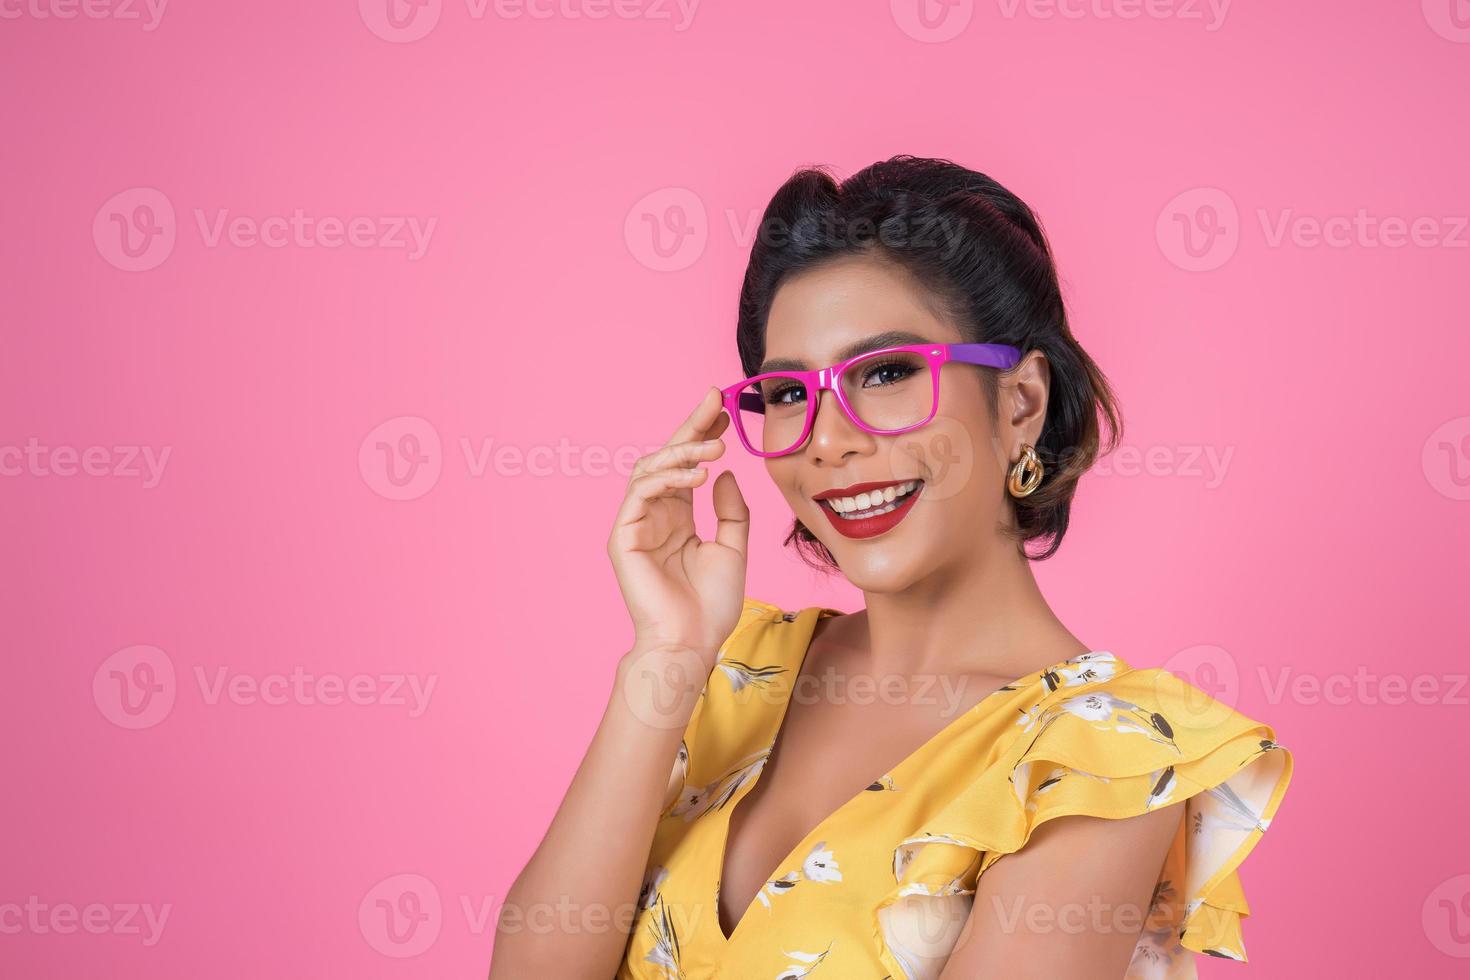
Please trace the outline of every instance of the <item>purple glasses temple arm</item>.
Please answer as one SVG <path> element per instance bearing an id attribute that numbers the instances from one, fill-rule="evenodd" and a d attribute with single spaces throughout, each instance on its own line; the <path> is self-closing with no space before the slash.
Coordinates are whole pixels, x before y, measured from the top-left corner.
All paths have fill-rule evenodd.
<path id="1" fill-rule="evenodd" d="M 738 394 L 738 407 L 743 410 L 755 413 L 764 414 L 765 405 L 763 400 L 760 395 L 754 392 L 745 391 Z"/>
<path id="2" fill-rule="evenodd" d="M 951 359 L 967 363 L 1007 370 L 1015 366 L 1021 358 L 1021 352 L 1013 346 L 1000 344 L 969 343 L 948 344 Z"/>

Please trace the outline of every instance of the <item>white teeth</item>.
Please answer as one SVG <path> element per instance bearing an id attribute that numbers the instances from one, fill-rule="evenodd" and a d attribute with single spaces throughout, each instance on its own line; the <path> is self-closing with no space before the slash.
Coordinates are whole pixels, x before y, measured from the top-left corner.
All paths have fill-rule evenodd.
<path id="1" fill-rule="evenodd" d="M 895 509 L 894 501 L 915 491 L 921 481 L 911 480 L 903 483 L 846 497 L 828 498 L 824 501 L 833 511 L 846 518 L 857 519 L 875 516 Z"/>

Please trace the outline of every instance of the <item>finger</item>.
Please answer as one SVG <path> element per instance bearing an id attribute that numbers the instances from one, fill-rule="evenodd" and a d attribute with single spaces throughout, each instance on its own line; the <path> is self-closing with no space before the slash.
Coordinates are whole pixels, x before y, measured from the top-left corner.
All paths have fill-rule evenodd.
<path id="1" fill-rule="evenodd" d="M 725 430 L 729 427 L 731 420 L 728 412 L 722 410 L 716 418 L 714 422 L 704 434 L 704 439 L 711 439 L 720 437 Z"/>
<path id="2" fill-rule="evenodd" d="M 658 498 L 672 495 L 699 485 L 708 476 L 708 470 L 701 468 L 678 468 L 663 470 L 638 477 L 630 482 L 629 489 L 615 521 L 615 528 L 622 527 L 635 523 L 647 516 L 649 503 Z"/>
<path id="3" fill-rule="evenodd" d="M 731 548 L 743 555 L 747 554 L 750 520 L 750 513 L 733 472 L 727 470 L 720 473 L 713 486 L 713 502 L 717 519 L 716 542 Z"/>
<path id="4" fill-rule="evenodd" d="M 724 443 L 717 438 L 665 446 L 653 453 L 639 459 L 633 471 L 634 477 L 674 467 L 690 468 L 701 462 L 715 459 L 725 451 Z"/>
<path id="5" fill-rule="evenodd" d="M 721 410 L 721 396 L 718 388 L 711 386 L 704 394 L 700 402 L 670 438 L 666 445 L 703 438 L 703 434 L 712 424 Z"/>

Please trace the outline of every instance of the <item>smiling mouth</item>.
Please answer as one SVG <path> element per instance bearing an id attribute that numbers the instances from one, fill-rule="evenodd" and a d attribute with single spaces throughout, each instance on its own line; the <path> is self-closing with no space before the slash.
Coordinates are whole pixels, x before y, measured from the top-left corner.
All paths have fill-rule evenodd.
<path id="1" fill-rule="evenodd" d="M 820 498 L 817 503 L 844 521 L 854 521 L 872 518 L 894 511 L 900 507 L 921 488 L 923 481 L 915 479 L 902 482 L 850 496 Z"/>

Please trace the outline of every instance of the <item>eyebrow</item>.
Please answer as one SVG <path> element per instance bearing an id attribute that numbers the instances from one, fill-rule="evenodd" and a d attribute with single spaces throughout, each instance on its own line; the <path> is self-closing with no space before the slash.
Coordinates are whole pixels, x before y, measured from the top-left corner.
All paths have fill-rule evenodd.
<path id="1" fill-rule="evenodd" d="M 844 361 L 862 354 L 890 347 L 934 343 L 932 339 L 905 330 L 890 330 L 867 337 L 852 343 L 837 352 L 837 361 Z M 783 358 L 775 358 L 764 361 L 756 373 L 761 374 L 776 372 L 808 370 L 807 364 L 803 359 Z"/>

